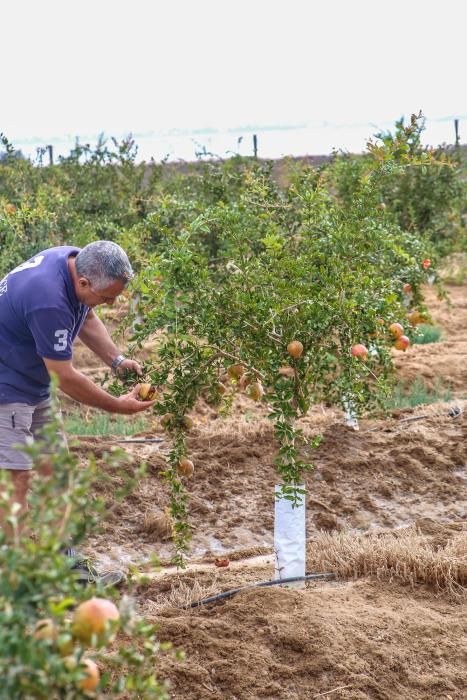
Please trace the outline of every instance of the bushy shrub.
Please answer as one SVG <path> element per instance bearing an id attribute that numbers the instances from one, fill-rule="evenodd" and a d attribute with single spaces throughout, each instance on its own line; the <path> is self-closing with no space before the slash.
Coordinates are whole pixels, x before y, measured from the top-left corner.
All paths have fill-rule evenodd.
<path id="1" fill-rule="evenodd" d="M 91 688 L 93 684 L 87 675 L 86 665 L 94 662 L 102 672 L 97 690 L 102 691 L 106 698 L 156 698 L 160 700 L 168 697 L 164 684 L 156 679 L 155 666 L 160 648 L 153 628 L 137 616 L 127 595 L 120 599 L 117 593 L 82 587 L 70 567 L 69 560 L 63 553 L 63 547 L 81 542 L 85 535 L 96 528 L 103 505 L 89 496 L 96 473 L 96 467 L 92 460 L 87 467 L 80 467 L 75 456 L 64 448 L 57 434 L 61 426 L 57 416 L 46 430 L 45 438 L 50 455 L 46 459 L 37 444 L 27 449 L 37 467 L 46 460 L 53 473 L 50 478 L 36 477 L 30 498 L 28 513 L 20 514 L 18 504 L 11 503 L 11 495 L 5 472 L 1 471 L 0 506 L 6 524 L 0 531 L 0 699 L 7 700 L 43 699 L 52 700 L 66 698 L 70 700 L 90 697 L 84 686 Z M 85 639 L 72 624 L 77 604 L 96 596 L 114 599 L 120 609 L 120 620 L 93 640 Z M 117 467 L 120 456 L 109 454 L 107 459 Z M 118 636 L 112 640 L 118 629 Z"/>

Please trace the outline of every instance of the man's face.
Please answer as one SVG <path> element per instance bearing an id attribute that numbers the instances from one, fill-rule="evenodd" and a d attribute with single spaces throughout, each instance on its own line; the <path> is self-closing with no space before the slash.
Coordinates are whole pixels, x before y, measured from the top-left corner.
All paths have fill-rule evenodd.
<path id="1" fill-rule="evenodd" d="M 79 277 L 77 295 L 80 302 L 92 308 L 102 304 L 113 305 L 118 297 L 126 287 L 121 281 L 117 280 L 103 289 L 95 290 L 89 280 L 84 277 Z"/>

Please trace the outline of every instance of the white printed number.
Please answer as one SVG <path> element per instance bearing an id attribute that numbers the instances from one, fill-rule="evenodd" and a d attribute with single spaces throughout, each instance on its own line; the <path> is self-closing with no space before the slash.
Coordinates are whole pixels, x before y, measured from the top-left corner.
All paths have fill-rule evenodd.
<path id="1" fill-rule="evenodd" d="M 58 340 L 58 342 L 54 344 L 54 351 L 64 351 L 67 347 L 68 334 L 68 330 L 58 330 L 55 332 L 55 336 Z"/>
<path id="2" fill-rule="evenodd" d="M 10 272 L 9 275 L 5 276 L 0 282 L 0 297 L 7 293 L 8 289 L 8 276 L 15 274 L 24 270 L 34 268 L 39 266 L 42 262 L 44 258 L 43 254 L 34 258 L 30 261 L 23 263 Z"/>
<path id="3" fill-rule="evenodd" d="M 9 273 L 11 274 L 15 274 L 24 270 L 33 268 L 37 267 L 41 264 L 44 259 L 44 255 L 40 255 L 35 257 L 31 260 L 21 264 Z"/>

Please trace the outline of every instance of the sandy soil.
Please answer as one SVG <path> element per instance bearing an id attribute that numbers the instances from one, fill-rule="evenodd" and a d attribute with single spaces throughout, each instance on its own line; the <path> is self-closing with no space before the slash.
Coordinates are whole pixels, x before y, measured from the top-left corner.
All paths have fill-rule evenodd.
<path id="1" fill-rule="evenodd" d="M 161 671 L 168 673 L 172 681 L 172 697 L 181 699 L 228 698 L 287 698 L 302 699 L 319 697 L 320 693 L 327 693 L 328 697 L 353 699 L 374 698 L 392 700 L 396 698 L 461 698 L 464 680 L 461 645 L 462 628 L 467 620 L 448 604 L 426 591 L 410 592 L 396 585 L 384 585 L 368 579 L 309 587 L 304 591 L 289 591 L 278 588 L 250 590 L 240 594 L 221 606 L 206 608 L 189 615 L 172 608 L 157 616 L 161 637 L 170 639 L 187 653 L 187 660 L 183 665 L 164 660 Z"/>
<path id="2" fill-rule="evenodd" d="M 132 564 L 150 576 L 133 590 L 141 610 L 159 623 L 160 637 L 185 650 L 187 659 L 183 664 L 165 656 L 160 663 L 161 675 L 171 679 L 173 699 L 334 698 L 443 698 L 457 700 L 465 697 L 466 678 L 461 654 L 466 615 L 461 605 L 462 559 L 467 553 L 465 480 L 467 457 L 467 287 L 450 287 L 451 306 L 437 300 L 433 289 L 427 288 L 427 299 L 434 321 L 444 330 L 441 343 L 413 347 L 406 353 L 394 353 L 399 377 L 411 380 L 420 376 L 433 387 L 438 377 L 453 390 L 452 402 L 397 412 L 383 420 L 362 420 L 359 433 L 343 425 L 341 412 L 316 406 L 302 423 L 307 435 L 323 434 L 323 441 L 310 457 L 316 468 L 307 474 L 307 524 L 311 547 L 329 532 L 329 537 L 377 537 L 416 526 L 410 557 L 403 548 L 388 556 L 383 566 L 355 562 L 344 577 L 337 561 L 338 580 L 309 584 L 304 590 L 250 589 L 222 603 L 187 611 L 179 605 L 231 588 L 273 578 L 273 490 L 276 479 L 272 461 L 276 448 L 270 424 L 242 399 L 231 417 L 221 420 L 210 407 L 200 406 L 188 443 L 197 469 L 189 485 L 193 544 L 187 572 L 181 573 L 164 566 L 158 574 L 147 562 L 155 553 L 166 563 L 173 552 L 165 509 L 169 500 L 160 474 L 164 464 L 165 443 L 124 446 L 131 459 L 120 473 L 104 468 L 110 483 L 97 487 L 107 500 L 109 514 L 100 531 L 88 544 L 102 566 Z M 130 495 L 117 504 L 112 494 L 143 458 L 149 470 Z M 90 451 L 100 457 L 114 442 L 114 438 L 81 438 L 75 449 L 83 456 Z M 444 562 L 455 556 L 457 564 L 449 576 L 457 581 L 454 595 L 442 585 L 435 564 L 444 551 Z M 214 567 L 213 557 L 227 552 L 232 564 L 224 570 Z M 317 570 L 329 563 L 309 550 L 309 568 Z M 80 366 L 99 367 L 83 353 Z M 466 410 L 455 418 L 448 413 L 454 405 Z M 426 577 L 419 572 L 434 565 L 433 574 Z M 150 436 L 164 435 L 157 427 Z M 455 533 L 455 547 L 448 545 Z"/>

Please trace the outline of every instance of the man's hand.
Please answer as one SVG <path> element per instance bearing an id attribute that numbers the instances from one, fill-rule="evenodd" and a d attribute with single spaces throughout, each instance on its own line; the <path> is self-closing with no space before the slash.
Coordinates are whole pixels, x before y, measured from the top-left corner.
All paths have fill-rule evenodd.
<path id="1" fill-rule="evenodd" d="M 130 359 L 126 359 L 121 362 L 117 368 L 116 373 L 119 374 L 123 374 L 127 371 L 130 372 L 134 372 L 141 376 L 142 374 L 142 369 L 139 363 Z"/>
<path id="2" fill-rule="evenodd" d="M 131 415 L 150 408 L 154 405 L 155 401 L 142 401 L 138 399 L 140 385 L 136 385 L 130 392 L 117 398 L 116 400 L 119 405 L 114 412 L 122 414 Z"/>

